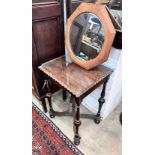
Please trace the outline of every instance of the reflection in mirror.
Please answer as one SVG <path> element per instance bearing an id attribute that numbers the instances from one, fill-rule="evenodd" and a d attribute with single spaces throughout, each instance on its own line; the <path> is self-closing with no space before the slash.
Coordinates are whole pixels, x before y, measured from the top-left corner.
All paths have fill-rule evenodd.
<path id="1" fill-rule="evenodd" d="M 76 56 L 77 57 L 81 60 L 86 61 L 96 58 L 97 56 L 101 51 L 103 42 L 104 42 L 104 30 L 102 25 L 99 19 L 95 14 L 89 13 L 82 13 L 76 18 L 75 19 L 71 27 L 70 34 L 70 42 L 72 50 Z"/>

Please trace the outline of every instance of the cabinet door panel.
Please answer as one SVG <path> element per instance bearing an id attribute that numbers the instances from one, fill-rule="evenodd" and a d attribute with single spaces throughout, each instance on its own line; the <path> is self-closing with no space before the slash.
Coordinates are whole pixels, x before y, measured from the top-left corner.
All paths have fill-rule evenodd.
<path id="1" fill-rule="evenodd" d="M 55 19 L 50 19 L 42 21 L 36 22 L 33 25 L 33 31 L 35 43 L 37 49 L 38 61 L 38 65 L 39 65 L 44 62 L 59 56 L 60 54 L 61 56 L 61 41 L 60 37 L 59 18 L 53 18 Z"/>
<path id="2" fill-rule="evenodd" d="M 46 18 L 55 17 L 57 17 L 61 15 L 61 11 L 60 4 L 58 3 L 56 4 L 51 4 L 45 5 L 33 6 L 32 15 L 32 20 L 38 20 Z"/>

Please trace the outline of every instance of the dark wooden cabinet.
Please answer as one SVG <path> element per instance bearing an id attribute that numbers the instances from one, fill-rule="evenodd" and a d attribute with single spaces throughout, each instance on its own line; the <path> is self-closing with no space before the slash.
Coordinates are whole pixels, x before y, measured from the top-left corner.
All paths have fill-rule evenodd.
<path id="1" fill-rule="evenodd" d="M 65 51 L 64 48 L 64 37 L 63 10 L 63 6 L 61 1 L 53 0 L 33 0 L 32 7 L 32 69 L 32 81 L 33 87 L 32 85 L 33 90 L 33 94 L 39 99 L 43 98 L 46 92 L 43 91 L 42 88 L 45 78 L 46 80 L 47 78 L 38 68 L 41 64 L 47 61 L 63 55 Z M 56 92 L 59 88 L 53 83 L 52 84 L 52 92 Z"/>

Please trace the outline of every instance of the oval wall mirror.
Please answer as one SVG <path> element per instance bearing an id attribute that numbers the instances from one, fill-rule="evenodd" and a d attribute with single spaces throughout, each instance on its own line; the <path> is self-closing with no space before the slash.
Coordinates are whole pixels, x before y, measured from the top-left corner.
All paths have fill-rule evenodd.
<path id="1" fill-rule="evenodd" d="M 90 3 L 82 3 L 73 13 L 70 17 L 67 22 L 66 39 L 66 45 L 69 55 L 74 63 L 75 63 L 88 70 L 94 67 L 107 60 L 116 32 L 114 27 L 109 16 L 105 5 L 94 4 Z"/>

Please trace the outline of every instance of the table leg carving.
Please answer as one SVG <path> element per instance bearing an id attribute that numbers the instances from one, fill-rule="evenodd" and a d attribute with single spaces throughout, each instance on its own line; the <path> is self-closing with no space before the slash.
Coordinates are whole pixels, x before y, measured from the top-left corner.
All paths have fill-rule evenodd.
<path id="1" fill-rule="evenodd" d="M 101 95 L 98 101 L 99 103 L 99 105 L 98 112 L 97 112 L 95 120 L 94 120 L 96 124 L 99 124 L 101 120 L 100 114 L 101 112 L 102 107 L 105 101 L 104 96 L 105 98 L 105 90 L 107 82 L 109 78 L 110 77 L 107 77 L 103 85 L 103 86 L 102 90 Z"/>
<path id="2" fill-rule="evenodd" d="M 41 101 L 42 107 L 44 112 L 46 113 L 47 111 L 46 103 L 45 98 L 42 98 Z"/>
<path id="3" fill-rule="evenodd" d="M 80 99 L 75 97 L 75 104 L 76 102 L 75 110 L 74 125 L 74 134 L 75 132 L 74 139 L 74 143 L 75 145 L 79 145 L 80 143 L 80 138 L 81 138 L 79 134 L 79 126 L 81 125 L 80 116 L 80 103 L 81 103 Z"/>

